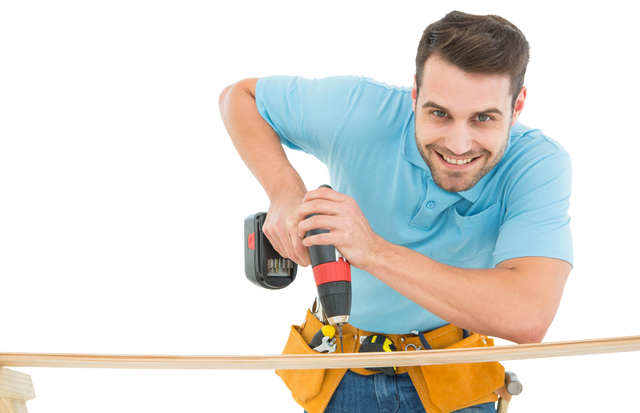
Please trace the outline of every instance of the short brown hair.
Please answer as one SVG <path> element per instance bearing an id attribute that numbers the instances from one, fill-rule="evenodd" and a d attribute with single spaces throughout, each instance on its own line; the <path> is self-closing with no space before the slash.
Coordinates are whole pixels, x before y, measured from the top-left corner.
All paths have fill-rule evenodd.
<path id="1" fill-rule="evenodd" d="M 425 30 L 419 44 L 416 59 L 416 84 L 419 92 L 425 64 L 430 55 L 436 55 L 451 64 L 468 73 L 508 75 L 511 81 L 511 92 L 514 106 L 524 82 L 524 78 L 529 58 L 529 45 L 523 33 L 514 25 L 502 17 L 494 15 L 482 16 L 453 11 L 440 20 L 429 25 Z"/>

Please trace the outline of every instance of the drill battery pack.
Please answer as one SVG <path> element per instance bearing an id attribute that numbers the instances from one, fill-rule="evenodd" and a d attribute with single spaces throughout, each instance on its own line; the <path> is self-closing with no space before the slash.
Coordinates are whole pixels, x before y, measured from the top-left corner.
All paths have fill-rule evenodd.
<path id="1" fill-rule="evenodd" d="M 248 280 L 260 287 L 267 289 L 281 289 L 291 284 L 295 279 L 298 267 L 296 263 L 289 259 L 282 257 L 273 247 L 265 235 L 262 230 L 266 216 L 266 212 L 262 212 L 246 217 L 244 221 L 244 238 L 245 274 Z"/>

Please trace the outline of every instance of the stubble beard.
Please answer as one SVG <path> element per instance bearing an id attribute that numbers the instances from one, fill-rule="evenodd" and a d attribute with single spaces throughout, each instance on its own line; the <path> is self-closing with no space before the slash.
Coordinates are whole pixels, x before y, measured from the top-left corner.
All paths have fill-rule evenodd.
<path id="1" fill-rule="evenodd" d="M 481 167 L 478 171 L 474 172 L 469 176 L 469 172 L 463 171 L 447 171 L 433 164 L 441 161 L 437 159 L 431 161 L 427 155 L 428 151 L 432 153 L 434 157 L 439 157 L 434 148 L 439 149 L 438 153 L 445 153 L 448 151 L 442 147 L 431 144 L 421 147 L 414 127 L 414 134 L 417 147 L 421 156 L 431 172 L 434 182 L 442 189 L 449 192 L 461 192 L 466 191 L 472 188 L 488 173 L 497 165 L 502 158 L 506 150 L 510 133 L 510 127 L 507 132 L 506 136 L 491 162 Z M 467 157 L 476 157 L 482 155 L 489 157 L 492 153 L 484 149 L 484 152 L 477 154 L 473 154 Z"/>

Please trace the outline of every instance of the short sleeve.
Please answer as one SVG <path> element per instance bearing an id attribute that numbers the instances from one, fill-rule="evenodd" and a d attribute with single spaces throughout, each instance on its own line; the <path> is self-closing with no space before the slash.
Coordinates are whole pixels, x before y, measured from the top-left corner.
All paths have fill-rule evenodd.
<path id="1" fill-rule="evenodd" d="M 534 161 L 510 186 L 507 197 L 504 218 L 500 228 L 494 254 L 494 265 L 508 259 L 529 256 L 538 256 L 561 259 L 573 265 L 573 249 L 568 210 L 571 191 L 571 161 L 568 153 L 561 148 L 548 155 Z"/>
<path id="2" fill-rule="evenodd" d="M 326 164 L 332 141 L 352 102 L 354 96 L 362 78 L 352 76 L 342 77 L 331 77 L 320 79 L 308 79 L 300 77 L 274 76 L 259 79 L 256 88 L 256 103 L 260 114 L 270 125 L 279 136 L 282 143 L 290 148 L 303 151 L 313 155 Z"/>

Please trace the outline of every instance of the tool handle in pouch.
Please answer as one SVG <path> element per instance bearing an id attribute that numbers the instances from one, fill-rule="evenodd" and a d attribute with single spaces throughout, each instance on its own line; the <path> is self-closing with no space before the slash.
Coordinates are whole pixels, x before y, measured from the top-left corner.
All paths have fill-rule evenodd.
<path id="1" fill-rule="evenodd" d="M 367 352 L 391 352 L 397 350 L 395 345 L 392 340 L 383 335 L 373 335 L 365 338 L 365 339 L 360 346 L 359 353 Z M 392 366 L 390 367 L 366 367 L 365 369 L 369 370 L 382 371 L 386 375 L 394 375 L 397 368 Z"/>
<path id="2" fill-rule="evenodd" d="M 510 395 L 518 395 L 523 391 L 523 387 L 517 376 L 514 372 L 505 371 L 505 385 L 507 390 Z"/>
<path id="3" fill-rule="evenodd" d="M 335 337 L 336 328 L 330 325 L 325 325 L 314 335 L 309 345 L 314 351 L 321 353 L 332 353 L 336 351 Z"/>

